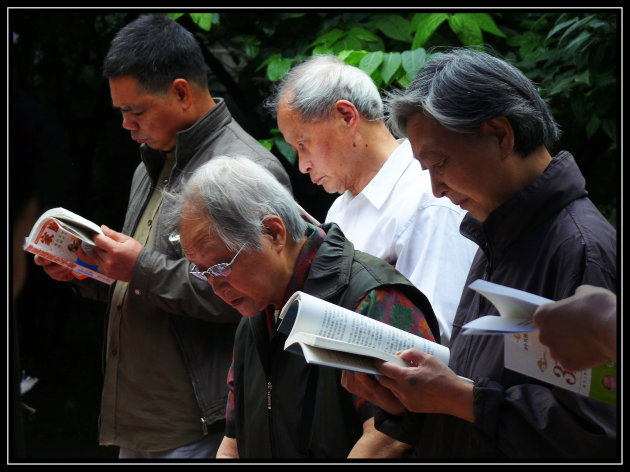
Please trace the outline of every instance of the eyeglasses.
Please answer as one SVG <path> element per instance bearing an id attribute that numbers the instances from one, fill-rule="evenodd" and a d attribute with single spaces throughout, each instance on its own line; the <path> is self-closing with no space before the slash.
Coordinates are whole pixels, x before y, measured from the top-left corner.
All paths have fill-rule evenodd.
<path id="1" fill-rule="evenodd" d="M 208 281 L 208 275 L 215 277 L 221 276 L 223 277 L 228 276 L 231 272 L 231 267 L 234 262 L 238 256 L 246 246 L 248 242 L 247 242 L 241 246 L 241 247 L 229 263 L 219 263 L 212 266 L 206 270 L 202 272 L 197 270 L 197 266 L 193 264 L 190 274 L 195 277 L 199 279 L 204 281 Z"/>

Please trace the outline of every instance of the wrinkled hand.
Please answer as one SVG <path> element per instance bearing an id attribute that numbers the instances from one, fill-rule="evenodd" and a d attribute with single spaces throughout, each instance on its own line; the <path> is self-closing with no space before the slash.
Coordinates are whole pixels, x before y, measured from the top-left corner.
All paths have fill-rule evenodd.
<path id="1" fill-rule="evenodd" d="M 392 363 L 385 362 L 381 365 L 380 370 L 383 376 L 377 377 L 379 383 L 390 390 L 401 402 L 410 411 L 422 413 L 443 413 L 461 417 L 465 409 L 461 401 L 466 398 L 458 396 L 465 392 L 467 386 L 470 387 L 470 407 L 472 411 L 472 385 L 460 378 L 456 374 L 437 358 L 416 349 L 409 349 L 397 354 L 408 363 L 410 367 L 401 367 Z"/>
<path id="2" fill-rule="evenodd" d="M 356 374 L 347 374 L 344 386 L 391 413 L 400 414 L 400 405 L 413 412 L 424 413 L 441 413 L 459 417 L 470 422 L 474 421 L 473 402 L 473 384 L 459 377 L 437 358 L 414 348 L 397 353 L 401 358 L 408 363 L 409 367 L 401 367 L 393 363 L 379 361 L 377 367 L 383 375 L 376 377 L 378 383 L 392 394 L 388 396 L 384 391 L 368 383 L 369 378 L 361 377 Z"/>
<path id="3" fill-rule="evenodd" d="M 403 414 L 406 408 L 390 390 L 381 385 L 366 374 L 357 372 L 343 370 L 341 381 L 343 387 L 350 392 L 364 398 L 391 414 L 395 415 L 399 415 Z"/>
<path id="4" fill-rule="evenodd" d="M 68 281 L 73 279 L 74 275 L 72 274 L 72 270 L 58 264 L 35 254 L 34 263 L 39 266 L 42 266 L 46 274 L 53 279 L 59 281 Z"/>
<path id="5" fill-rule="evenodd" d="M 93 255 L 98 259 L 98 264 L 106 275 L 115 279 L 126 282 L 130 282 L 137 259 L 143 247 L 138 241 L 128 236 L 110 229 L 103 224 L 102 229 L 105 235 L 101 235 L 97 234 L 94 239 L 96 246 L 93 250 Z"/>

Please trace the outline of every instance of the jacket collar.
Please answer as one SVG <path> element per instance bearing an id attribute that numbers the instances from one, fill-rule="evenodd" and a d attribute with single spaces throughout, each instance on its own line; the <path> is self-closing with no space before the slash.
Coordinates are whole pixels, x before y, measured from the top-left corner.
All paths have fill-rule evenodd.
<path id="1" fill-rule="evenodd" d="M 326 237 L 312 263 L 306 283 L 304 287 L 304 291 L 320 298 L 327 299 L 343 290 L 349 283 L 354 252 L 354 247 L 351 242 L 347 240 L 337 224 L 333 223 L 327 223 L 320 226 L 326 232 Z"/>
<path id="2" fill-rule="evenodd" d="M 504 250 L 512 244 L 526 230 L 544 222 L 551 216 L 576 199 L 586 197 L 585 181 L 572 155 L 565 151 L 561 151 L 538 178 L 520 192 L 504 202 L 491 213 L 486 220 L 482 223 L 475 219 L 471 214 L 467 213 L 460 227 L 460 233 L 472 240 L 485 250 L 490 246 L 495 252 Z"/>
<path id="3" fill-rule="evenodd" d="M 176 138 L 175 161 L 175 169 L 183 169 L 196 154 L 199 149 L 207 146 L 207 142 L 214 140 L 216 136 L 229 121 L 233 120 L 224 99 L 218 97 L 214 99 L 217 104 L 194 124 L 190 127 L 177 133 Z M 140 156 L 146 167 L 147 171 L 153 182 L 158 178 L 164 162 L 165 156 L 164 152 L 151 149 L 145 144 L 140 145 Z"/>

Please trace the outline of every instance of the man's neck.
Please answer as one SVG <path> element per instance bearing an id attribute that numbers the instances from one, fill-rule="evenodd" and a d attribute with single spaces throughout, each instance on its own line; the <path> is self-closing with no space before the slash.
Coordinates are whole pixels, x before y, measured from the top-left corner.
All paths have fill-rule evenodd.
<path id="1" fill-rule="evenodd" d="M 355 196 L 362 191 L 377 174 L 395 150 L 400 146 L 400 142 L 391 134 L 383 122 L 365 122 L 363 128 L 361 135 L 366 137 L 360 145 L 361 149 L 357 150 L 358 160 L 357 167 L 359 170 L 360 174 L 356 181 L 356 185 L 351 189 L 351 193 Z"/>

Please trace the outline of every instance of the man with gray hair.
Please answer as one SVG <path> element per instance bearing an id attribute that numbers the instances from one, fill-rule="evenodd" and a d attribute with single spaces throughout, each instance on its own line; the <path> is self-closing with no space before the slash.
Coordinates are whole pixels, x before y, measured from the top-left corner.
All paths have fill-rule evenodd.
<path id="1" fill-rule="evenodd" d="M 419 162 L 413 157 L 408 139 L 396 140 L 383 121 L 383 105 L 378 89 L 367 74 L 335 57 L 323 55 L 314 57 L 293 68 L 278 86 L 273 97 L 267 101 L 267 108 L 277 115 L 278 125 L 286 140 L 298 152 L 300 172 L 310 174 L 313 183 L 322 186 L 328 193 L 341 193 L 328 211 L 326 222 L 335 221 L 356 248 L 381 258 L 394 266 L 429 298 L 439 320 L 442 343 L 448 346 L 453 318 L 476 247 L 458 233 L 458 228 L 465 212 L 446 200 L 440 200 L 433 196 L 428 173 L 422 172 Z"/>
<path id="2" fill-rule="evenodd" d="M 212 286 L 214 292 L 243 315 L 235 337 L 233 361 L 229 377 L 230 395 L 228 403 L 226 433 L 216 457 L 250 459 L 283 458 L 306 459 L 383 458 L 400 456 L 407 446 L 374 429 L 373 422 L 374 406 L 350 394 L 341 386 L 341 370 L 307 363 L 303 357 L 284 350 L 287 335 L 278 330 L 278 313 L 295 291 L 301 291 L 430 340 L 439 340 L 438 324 L 428 299 L 401 274 L 381 259 L 355 250 L 334 222 L 315 226 L 302 220 L 298 207 L 292 197 L 269 172 L 247 158 L 212 159 L 197 170 L 186 183 L 174 206 L 183 250 L 194 265 L 190 274 Z"/>
<path id="3" fill-rule="evenodd" d="M 433 56 L 406 90 L 393 93 L 387 102 L 393 126 L 408 136 L 415 154 L 430 173 L 435 194 L 449 199 L 469 212 L 461 223 L 461 232 L 480 246 L 468 275 L 467 285 L 479 278 L 554 300 L 572 296 L 578 286 L 585 284 L 617 290 L 616 231 L 587 197 L 585 181 L 571 154 L 562 150 L 552 158 L 549 149 L 559 135 L 559 129 L 539 91 L 523 73 L 504 60 L 487 53 L 466 49 L 458 49 Z M 532 367 L 552 373 L 567 384 L 559 388 L 505 368 L 504 355 L 515 340 L 516 336 L 462 335 L 461 326 L 484 315 L 498 315 L 498 310 L 489 300 L 467 287 L 456 312 L 448 367 L 434 357 L 412 349 L 400 354 L 412 367 L 400 368 L 390 363 L 381 364 L 378 383 L 361 374 L 344 374 L 344 386 L 378 404 L 391 415 L 377 415 L 376 428 L 400 439 L 408 432 L 407 440 L 416 444 L 420 457 L 458 458 L 611 459 L 617 452 L 616 407 L 587 397 L 590 385 L 581 393 L 569 390 L 577 378 L 549 356 L 542 355 Z M 603 381 L 593 369 L 591 382 Z M 474 380 L 474 385 L 463 381 L 459 375 Z M 598 314 L 605 323 L 606 312 Z"/>

